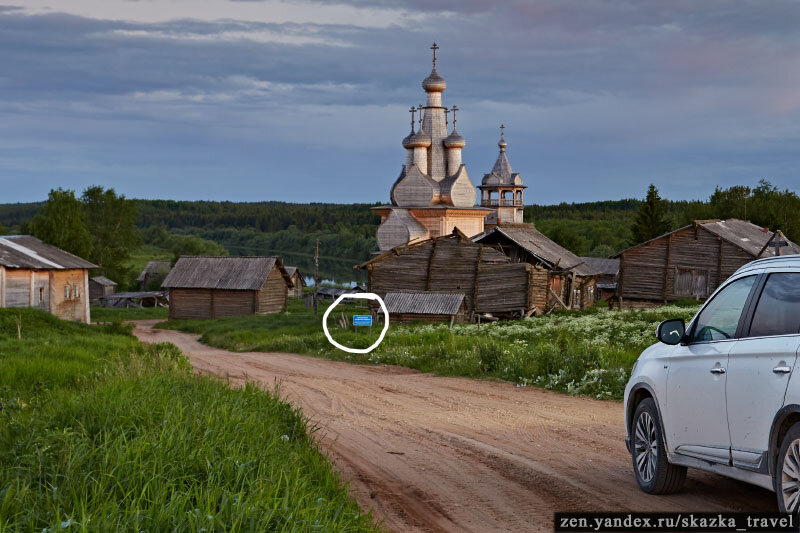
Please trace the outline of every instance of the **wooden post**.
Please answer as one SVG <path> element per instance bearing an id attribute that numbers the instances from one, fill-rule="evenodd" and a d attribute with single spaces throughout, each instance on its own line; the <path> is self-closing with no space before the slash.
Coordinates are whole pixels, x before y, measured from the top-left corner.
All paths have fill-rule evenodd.
<path id="1" fill-rule="evenodd" d="M 318 297 L 318 291 L 319 283 L 318 274 L 319 252 L 319 239 L 316 240 L 315 248 L 314 263 L 315 261 L 314 274 L 314 286 L 313 307 L 313 311 L 314 319 L 317 319 Z"/>

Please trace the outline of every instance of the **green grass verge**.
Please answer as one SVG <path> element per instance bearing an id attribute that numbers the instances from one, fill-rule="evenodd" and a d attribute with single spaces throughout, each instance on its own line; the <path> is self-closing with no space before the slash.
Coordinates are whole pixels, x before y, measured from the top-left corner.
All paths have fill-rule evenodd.
<path id="1" fill-rule="evenodd" d="M 157 307 L 141 308 L 109 308 L 92 306 L 90 312 L 92 322 L 121 322 L 131 320 L 167 319 L 169 314 L 168 308 Z"/>
<path id="2" fill-rule="evenodd" d="M 91 326 L 64 322 L 35 310 L 0 310 L 0 531 L 375 531 L 370 515 L 362 514 L 310 437 L 302 414 L 253 384 L 234 390 L 218 380 L 192 375 L 187 361 L 173 344 L 142 345 L 118 326 Z M 18 339 L 18 319 L 22 338 Z"/>
<path id="3" fill-rule="evenodd" d="M 447 324 L 428 324 L 392 325 L 382 344 L 368 355 L 350 354 L 336 349 L 326 341 L 320 323 L 300 301 L 291 301 L 287 312 L 275 315 L 236 317 L 199 321 L 169 321 L 156 326 L 199 334 L 203 343 L 234 351 L 270 351 L 298 353 L 368 364 L 382 363 L 405 366 L 442 375 L 501 378 L 525 386 L 533 385 L 571 393 L 611 399 L 621 398 L 633 364 L 643 349 L 655 342 L 654 331 L 658 322 L 668 318 L 681 317 L 687 320 L 697 311 L 697 307 L 668 306 L 644 311 L 611 311 L 595 309 L 579 312 L 564 312 L 524 320 L 477 325 L 458 324 L 450 331 Z M 365 329 L 360 332 L 339 329 L 332 317 L 345 313 L 349 324 L 358 309 L 351 307 L 337 308 L 330 317 L 328 325 L 337 341 L 351 347 L 367 347 L 377 338 L 381 325 L 374 326 L 371 338 Z"/>

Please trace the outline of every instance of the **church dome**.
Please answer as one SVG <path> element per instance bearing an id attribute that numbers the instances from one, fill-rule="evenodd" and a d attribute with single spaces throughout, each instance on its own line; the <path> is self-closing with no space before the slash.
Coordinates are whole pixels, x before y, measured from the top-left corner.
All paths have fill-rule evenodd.
<path id="1" fill-rule="evenodd" d="M 415 135 L 415 131 L 414 133 L 413 131 L 403 139 L 402 143 L 405 149 L 410 149 L 414 147 L 411 143 Z"/>
<path id="2" fill-rule="evenodd" d="M 416 133 L 404 139 L 403 143 L 406 148 L 413 148 L 422 147 L 427 148 L 431 146 L 432 142 L 430 136 L 424 133 L 425 132 L 421 130 Z"/>
<path id="3" fill-rule="evenodd" d="M 435 67 L 434 68 L 429 76 L 423 80 L 422 85 L 423 89 L 427 92 L 443 92 L 446 88 L 446 81 L 438 73 Z"/>
<path id="4" fill-rule="evenodd" d="M 444 144 L 446 148 L 464 148 L 466 143 L 464 138 L 458 134 L 455 129 L 449 136 L 444 139 Z"/>
<path id="5" fill-rule="evenodd" d="M 507 147 L 507 143 L 505 140 L 503 135 L 501 135 L 501 137 L 499 141 L 498 142 L 498 147 L 500 147 L 502 151 L 503 150 Z"/>

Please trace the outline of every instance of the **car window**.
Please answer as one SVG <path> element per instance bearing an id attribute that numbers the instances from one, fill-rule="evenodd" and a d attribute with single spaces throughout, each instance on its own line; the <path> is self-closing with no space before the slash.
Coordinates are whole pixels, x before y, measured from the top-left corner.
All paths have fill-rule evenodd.
<path id="1" fill-rule="evenodd" d="M 756 280 L 756 276 L 748 276 L 737 280 L 729 284 L 718 293 L 714 297 L 700 313 L 695 323 L 689 342 L 699 342 L 734 338 L 747 297 Z"/>
<path id="2" fill-rule="evenodd" d="M 800 333 L 800 273 L 775 273 L 770 275 L 759 298 L 750 329 L 749 333 L 750 337 L 792 334 Z"/>

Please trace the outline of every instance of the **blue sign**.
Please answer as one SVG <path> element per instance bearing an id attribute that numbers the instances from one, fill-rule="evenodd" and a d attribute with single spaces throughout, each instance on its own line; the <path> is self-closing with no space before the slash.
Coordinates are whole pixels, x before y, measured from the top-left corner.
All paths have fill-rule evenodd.
<path id="1" fill-rule="evenodd" d="M 353 326 L 372 326 L 372 315 L 353 315 Z"/>

